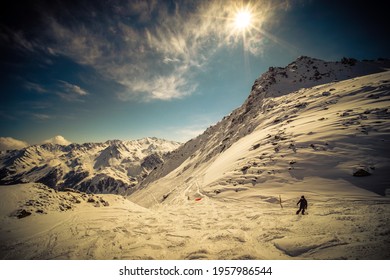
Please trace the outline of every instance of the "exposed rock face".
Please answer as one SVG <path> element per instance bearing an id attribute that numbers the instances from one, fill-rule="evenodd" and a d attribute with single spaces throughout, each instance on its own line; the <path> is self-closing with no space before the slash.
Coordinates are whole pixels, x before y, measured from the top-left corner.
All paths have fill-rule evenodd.
<path id="1" fill-rule="evenodd" d="M 163 163 L 163 161 L 162 157 L 157 154 L 152 154 L 144 158 L 143 162 L 141 163 L 141 167 L 142 167 L 148 170 L 152 170 L 158 166 L 159 165 Z"/>
<path id="2" fill-rule="evenodd" d="M 63 172 L 62 169 L 58 168 L 51 168 L 49 172 L 38 180 L 36 181 L 39 183 L 45 184 L 47 186 L 52 188 L 56 188 L 57 185 L 60 180 L 63 176 Z"/>
<path id="3" fill-rule="evenodd" d="M 353 176 L 358 177 L 363 177 L 370 176 L 371 174 L 371 173 L 363 169 L 359 169 L 353 173 Z"/>
<path id="4" fill-rule="evenodd" d="M 32 213 L 31 212 L 24 209 L 22 209 L 18 210 L 15 214 L 15 216 L 19 219 L 20 219 L 30 216 Z"/>
<path id="5" fill-rule="evenodd" d="M 26 198 L 16 203 L 17 208 L 9 213 L 9 217 L 14 217 L 18 219 L 22 219 L 30 216 L 45 215 L 53 211 L 58 212 L 74 211 L 77 207 L 81 206 L 82 207 L 86 205 L 93 207 L 109 207 L 110 205 L 109 201 L 103 195 L 91 194 L 87 194 L 70 188 L 66 188 L 61 191 L 54 190 L 40 183 L 32 183 L 30 184 L 22 184 L 18 186 L 27 186 L 28 189 L 24 189 L 30 194 L 26 196 Z"/>
<path id="6" fill-rule="evenodd" d="M 179 147 L 180 143 L 153 138 L 146 138 L 141 140 L 129 141 L 114 140 L 101 143 L 71 144 L 67 146 L 50 143 L 32 146 L 19 150 L 4 152 L 0 153 L 0 184 L 10 184 L 34 182 L 38 182 L 55 189 L 73 188 L 84 192 L 95 193 L 118 193 L 123 194 L 131 192 L 133 187 L 146 176 L 150 171 L 163 162 L 163 155 Z"/>

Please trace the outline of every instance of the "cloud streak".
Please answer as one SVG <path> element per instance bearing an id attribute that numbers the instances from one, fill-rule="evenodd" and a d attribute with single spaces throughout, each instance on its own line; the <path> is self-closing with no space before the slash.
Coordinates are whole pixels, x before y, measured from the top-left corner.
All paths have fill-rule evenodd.
<path id="1" fill-rule="evenodd" d="M 60 85 L 61 91 L 57 92 L 57 95 L 61 97 L 63 99 L 70 102 L 75 101 L 83 102 L 84 101 L 80 98 L 89 94 L 86 90 L 82 89 L 80 86 L 64 81 L 60 80 Z"/>
<path id="2" fill-rule="evenodd" d="M 46 88 L 39 84 L 31 82 L 25 82 L 25 88 L 29 90 L 29 91 L 33 91 L 39 93 L 46 93 L 49 91 Z"/>
<path id="3" fill-rule="evenodd" d="M 57 85 L 55 89 L 50 89 L 47 87 L 40 84 L 28 81 L 24 82 L 24 86 L 27 90 L 42 94 L 45 93 L 53 93 L 55 94 L 64 100 L 71 102 L 77 101 L 79 102 L 83 102 L 82 97 L 89 95 L 88 91 L 75 84 L 70 83 L 62 80 L 58 80 Z"/>
<path id="4" fill-rule="evenodd" d="M 46 114 L 34 113 L 31 114 L 31 115 L 35 120 L 42 121 L 46 121 L 52 119 L 53 119 L 53 117 Z"/>
<path id="5" fill-rule="evenodd" d="M 30 145 L 27 142 L 15 139 L 11 137 L 0 137 L 0 151 L 12 150 L 16 150 L 24 148 Z"/>
<path id="6" fill-rule="evenodd" d="M 49 143 L 61 145 L 65 145 L 66 146 L 71 144 L 72 142 L 69 141 L 62 136 L 60 135 L 58 135 L 54 137 L 43 141 L 43 143 Z"/>
<path id="7" fill-rule="evenodd" d="M 52 14 L 45 12 L 42 17 L 47 29 L 40 38 L 28 41 L 23 33 L 15 33 L 16 40 L 24 50 L 45 51 L 48 56 L 65 56 L 80 64 L 91 67 L 105 78 L 114 81 L 122 86 L 123 90 L 116 95 L 122 100 L 130 100 L 139 99 L 144 101 L 177 99 L 193 94 L 198 86 L 194 78 L 194 74 L 206 67 L 211 57 L 222 48 L 241 46 L 242 35 L 235 31 L 232 25 L 234 15 L 243 4 L 243 1 L 178 1 L 173 4 L 169 2 L 151 0 L 149 1 L 113 1 L 107 4 L 81 6 L 77 12 L 84 16 L 72 16 L 72 10 L 64 10 L 62 18 L 53 12 Z M 284 8 L 287 1 L 266 1 L 253 1 L 251 8 L 257 19 L 255 28 L 246 35 L 247 43 L 243 45 L 247 52 L 257 55 L 262 54 L 264 33 L 260 31 L 278 9 Z M 68 101 L 79 100 L 77 97 L 88 95 L 85 90 L 63 82 L 64 92 L 59 95 Z"/>

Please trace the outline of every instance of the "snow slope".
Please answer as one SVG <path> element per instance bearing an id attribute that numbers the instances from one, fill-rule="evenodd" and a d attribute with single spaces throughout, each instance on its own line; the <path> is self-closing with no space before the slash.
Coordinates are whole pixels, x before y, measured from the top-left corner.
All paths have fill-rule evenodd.
<path id="1" fill-rule="evenodd" d="M 390 72 L 386 72 L 337 83 L 333 83 L 295 92 L 288 95 L 272 99 L 272 111 L 259 117 L 263 119 L 262 124 L 249 135 L 242 138 L 230 147 L 230 149 L 220 154 L 206 171 L 203 180 L 204 185 L 210 187 L 217 184 L 227 185 L 231 183 L 245 185 L 250 187 L 267 184 L 289 184 L 298 183 L 308 178 L 317 177 L 327 179 L 346 181 L 351 185 L 384 195 L 387 188 L 390 188 L 390 179 L 387 173 L 390 167 L 389 124 L 390 114 L 389 109 Z M 367 170 L 372 175 L 365 178 L 351 176 L 359 169 Z"/>
<path id="2" fill-rule="evenodd" d="M 139 140 L 127 141 L 114 140 L 103 143 L 93 143 L 62 145 L 50 143 L 32 146 L 19 150 L 0 153 L 0 183 L 9 184 L 33 182 L 39 182 L 56 189 L 67 187 L 95 193 L 129 193 L 139 180 L 159 164 L 163 163 L 163 155 L 179 147 L 180 143 L 154 138 L 147 138 Z"/>
<path id="3" fill-rule="evenodd" d="M 301 57 L 284 68 L 273 69 L 261 76 L 256 82 L 247 101 L 239 108 L 197 137 L 189 141 L 170 154 L 163 164 L 151 172 L 141 184 L 141 189 L 131 197 L 136 202 L 150 207 L 156 200 L 145 194 L 150 193 L 160 197 L 172 193 L 174 189 L 181 189 L 190 184 L 199 184 L 210 195 L 214 192 L 219 193 L 227 188 L 234 190 L 238 188 L 251 189 L 251 187 L 284 186 L 302 182 L 306 178 L 317 177 L 327 179 L 339 179 L 347 182 L 352 186 L 367 189 L 383 196 L 390 185 L 386 171 L 389 167 L 389 72 L 383 72 L 390 61 L 368 62 L 357 62 L 353 65 Z M 364 178 L 358 178 L 351 175 L 359 169 L 363 169 L 374 175 Z M 317 69 L 329 69 L 324 78 L 314 80 Z M 345 80 L 346 77 L 371 71 L 380 73 Z M 340 80 L 345 79 L 339 82 L 328 82 L 330 78 Z M 288 92 L 288 84 L 297 91 Z M 318 85 L 306 88 L 314 83 Z M 160 185 L 169 185 L 166 189 Z"/>
<path id="4" fill-rule="evenodd" d="M 88 195 L 69 192 L 58 192 L 38 184 L 0 186 L 0 195 L 2 199 L 0 205 L 0 259 L 192 259 L 365 259 L 389 259 L 389 223 L 390 215 L 388 199 L 373 195 L 357 194 L 346 199 L 346 196 L 322 196 L 308 195 L 309 203 L 309 216 L 295 216 L 295 205 L 297 198 L 293 195 L 283 196 L 283 209 L 274 201 L 272 196 L 256 195 L 249 197 L 240 192 L 233 197 L 224 192 L 218 200 L 204 195 L 202 200 L 196 201 L 183 196 L 168 204 L 160 204 L 149 209 L 141 207 L 117 195 L 93 195 L 94 203 L 87 202 L 92 195 Z M 20 208 L 33 212 L 30 216 L 18 219 L 15 215 Z M 105 200 L 110 205 L 97 207 L 94 202 Z M 64 211 L 59 208 L 60 204 L 69 206 Z M 82 202 L 76 204 L 75 198 Z M 196 185 L 189 187 L 188 192 Z"/>
<path id="5" fill-rule="evenodd" d="M 194 163 L 197 169 L 204 164 L 209 162 L 243 137 L 252 133 L 255 129 L 263 126 L 265 118 L 283 113 L 278 110 L 279 102 L 274 101 L 274 97 L 282 96 L 298 90 L 296 96 L 303 95 L 304 90 L 312 87 L 344 80 L 365 75 L 382 72 L 390 68 L 390 60 L 366 61 L 356 61 L 352 59 L 344 59 L 340 62 L 328 62 L 304 56 L 302 56 L 285 67 L 272 67 L 255 81 L 249 96 L 242 106 L 238 108 L 215 125 L 210 127 L 201 135 L 189 141 L 172 153 L 166 158 L 165 163 L 149 174 L 149 175 L 142 183 L 142 187 L 146 186 L 150 183 L 167 175 L 180 166 L 184 169 L 191 170 L 189 162 Z M 296 106 L 305 106 L 305 104 L 296 104 Z M 299 108 L 295 108 L 297 112 L 299 114 Z"/>
<path id="6" fill-rule="evenodd" d="M 38 183 L 31 183 L 18 185 L 0 186 L 1 199 L 0 204 L 0 259 L 101 259 L 105 259 L 105 249 L 110 249 L 108 253 L 111 259 L 115 256 L 115 235 L 130 231 L 120 226 L 120 221 L 128 220 L 130 216 L 149 212 L 118 195 L 99 195 L 80 193 L 73 190 L 57 191 Z M 100 234 L 104 237 L 105 245 L 98 240 Z M 18 215 L 27 212 L 31 214 L 24 217 Z"/>

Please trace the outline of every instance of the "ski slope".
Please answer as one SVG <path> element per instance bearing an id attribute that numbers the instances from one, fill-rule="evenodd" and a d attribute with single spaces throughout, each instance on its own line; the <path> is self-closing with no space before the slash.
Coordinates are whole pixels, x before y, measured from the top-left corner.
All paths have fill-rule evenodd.
<path id="1" fill-rule="evenodd" d="M 389 259 L 389 250 L 384 250 L 389 243 L 389 199 L 366 193 L 356 194 L 352 196 L 316 195 L 314 192 L 308 195 L 309 205 L 307 216 L 295 215 L 295 205 L 299 197 L 291 194 L 282 197 L 282 209 L 273 196 L 255 194 L 248 196 L 244 191 L 233 197 L 224 193 L 217 200 L 198 192 L 202 200 L 187 199 L 186 194 L 169 204 L 159 204 L 149 209 L 138 206 L 116 195 L 101 195 L 110 205 L 106 207 L 96 207 L 85 201 L 66 211 L 44 208 L 47 214 L 33 213 L 31 216 L 19 219 L 9 216 L 10 205 L 1 204 L 0 259 L 177 259 L 364 259 Z M 36 198 L 47 191 L 36 185 L 4 186 L 0 188 L 0 195 L 18 202 L 23 202 Z M 63 199 L 52 197 L 49 201 L 58 203 Z M 67 192 L 59 196 L 68 197 Z M 302 192 L 296 187 L 297 194 Z"/>

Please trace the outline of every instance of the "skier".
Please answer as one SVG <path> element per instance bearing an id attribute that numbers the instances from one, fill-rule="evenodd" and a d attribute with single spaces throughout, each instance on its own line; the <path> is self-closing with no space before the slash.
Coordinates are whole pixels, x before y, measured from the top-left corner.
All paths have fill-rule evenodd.
<path id="1" fill-rule="evenodd" d="M 297 206 L 298 204 L 300 205 L 299 208 L 300 206 L 299 210 L 295 213 L 298 215 L 302 210 L 302 214 L 303 216 L 305 212 L 305 208 L 306 210 L 308 205 L 307 201 L 303 195 L 302 195 L 300 200 L 298 201 Z"/>

